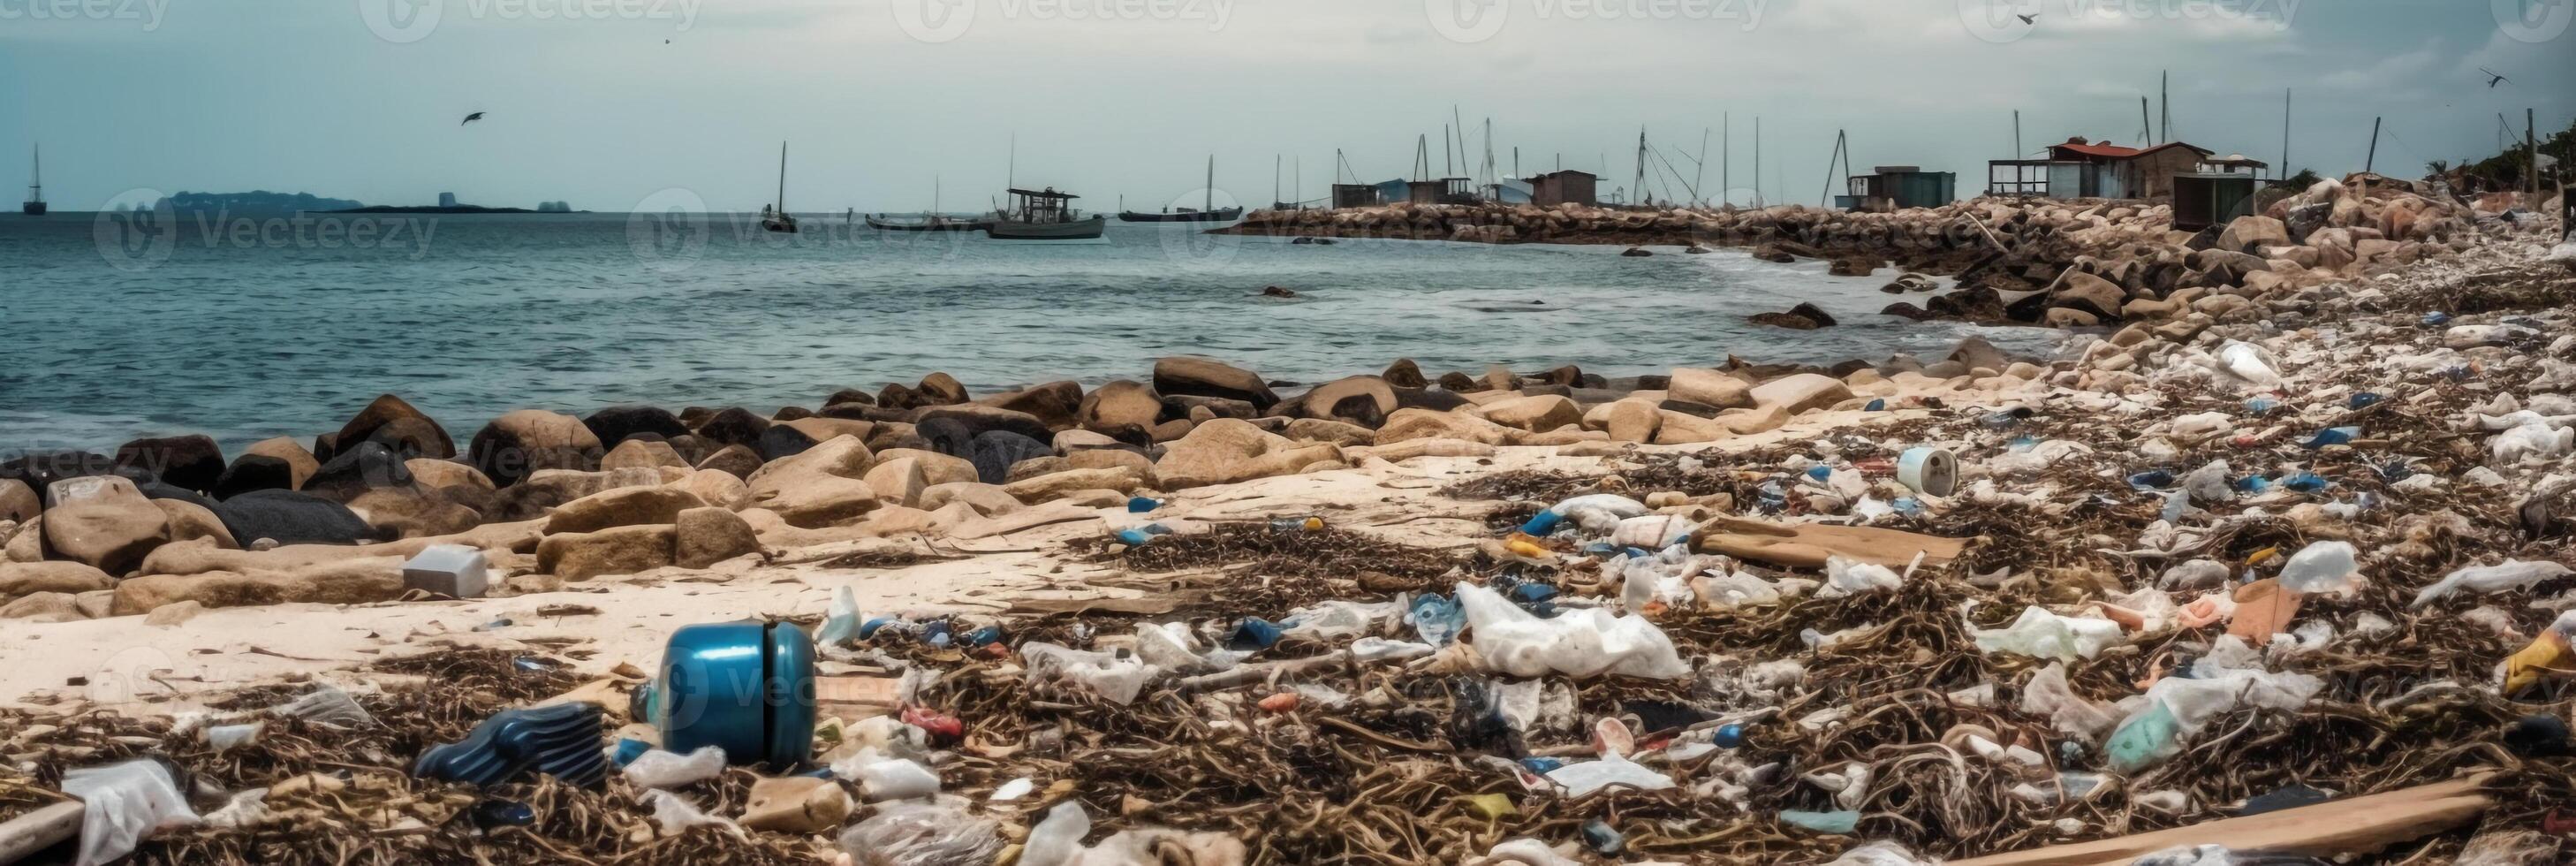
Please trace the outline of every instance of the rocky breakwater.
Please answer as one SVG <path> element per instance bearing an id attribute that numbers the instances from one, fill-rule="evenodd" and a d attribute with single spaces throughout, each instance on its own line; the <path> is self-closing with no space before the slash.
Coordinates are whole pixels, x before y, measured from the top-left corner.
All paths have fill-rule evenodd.
<path id="1" fill-rule="evenodd" d="M 1425 456 L 1480 456 L 1521 445 L 1613 454 L 1632 444 L 1696 444 L 1776 429 L 1798 413 L 1863 407 L 1874 399 L 1947 382 L 2015 383 L 2040 374 L 1972 339 L 1946 360 L 1845 365 L 1832 371 L 1732 366 L 1612 380 L 1568 366 L 1525 375 L 1500 366 L 1430 379 L 1408 360 L 1376 373 L 1300 387 L 1207 358 L 1163 358 L 1146 377 L 1087 388 L 1066 380 L 977 397 L 944 373 L 870 392 L 842 389 L 813 407 L 792 406 L 764 414 L 742 408 L 611 406 L 583 417 L 534 409 L 506 413 L 462 441 L 398 396 L 379 397 L 334 432 L 261 441 L 227 460 L 205 436 L 136 441 L 105 455 L 83 451 L 12 452 L 0 465 L 0 617 L 64 620 L 260 604 L 389 602 L 406 597 L 403 563 L 433 544 L 480 549 L 495 570 L 492 594 L 556 591 L 566 584 L 904 534 L 968 540 L 1094 517 L 1132 497 Z"/>
<path id="2" fill-rule="evenodd" d="M 1938 207 L 1875 213 L 1806 208 L 1633 210 L 1566 205 L 1398 205 L 1346 210 L 1257 212 L 1226 232 L 1235 234 L 1520 243 L 1679 245 L 1700 253 L 1715 247 L 1742 247 L 1768 261 L 1823 260 L 1837 276 L 1867 276 L 1892 267 L 1897 274 L 1882 290 L 1922 298 L 1895 302 L 1882 312 L 1907 318 L 2085 327 L 2182 322 L 2186 328 L 2259 316 L 2259 298 L 2382 273 L 2422 260 L 2450 258 L 2488 241 L 2505 211 L 2525 204 L 2511 194 L 2468 202 L 2402 181 L 2359 175 L 2290 194 L 2266 192 L 2264 212 L 2196 232 L 2175 231 L 2171 205 L 2135 201 L 1981 198 Z M 1758 322 L 1788 327 L 1831 326 L 1805 316 L 1768 314 Z M 1936 276 L 1955 277 L 1945 291 Z"/>

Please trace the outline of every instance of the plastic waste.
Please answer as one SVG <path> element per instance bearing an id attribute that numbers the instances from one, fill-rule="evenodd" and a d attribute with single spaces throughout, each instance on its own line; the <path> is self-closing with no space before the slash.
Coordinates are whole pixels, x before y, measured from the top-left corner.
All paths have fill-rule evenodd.
<path id="1" fill-rule="evenodd" d="M 1328 643 L 1338 643 L 1378 631 L 1380 623 L 1392 621 L 1402 616 L 1406 609 L 1396 602 L 1369 603 L 1335 599 L 1293 610 L 1280 624 L 1283 635 Z"/>
<path id="2" fill-rule="evenodd" d="M 201 730 L 202 740 L 218 753 L 257 741 L 266 726 L 261 721 L 248 723 L 207 727 Z"/>
<path id="3" fill-rule="evenodd" d="M 2364 581 L 2358 572 L 2357 561 L 2358 551 L 2350 543 L 2338 541 L 2313 542 L 2289 559 L 2277 579 L 2284 589 L 2303 594 L 2343 593 L 2357 589 Z"/>
<path id="4" fill-rule="evenodd" d="M 1482 858 L 1466 861 L 1471 866 L 1583 866 L 1580 862 L 1560 855 L 1540 840 L 1525 837 L 1511 839 L 1496 843 Z"/>
<path id="5" fill-rule="evenodd" d="M 1131 513 L 1148 513 L 1161 507 L 1164 503 L 1147 497 L 1138 496 L 1130 499 L 1127 503 L 1127 510 Z"/>
<path id="6" fill-rule="evenodd" d="M 2243 341 L 2229 340 L 2221 346 L 2217 355 L 2215 369 L 2234 378 L 2245 385 L 2272 389 L 2285 383 L 2278 370 L 2278 361 L 2265 349 Z"/>
<path id="7" fill-rule="evenodd" d="M 1729 723 L 1720 726 L 1715 731 L 1711 742 L 1719 748 L 1728 749 L 1740 748 L 1744 742 L 1745 729 L 1740 723 Z"/>
<path id="8" fill-rule="evenodd" d="M 838 838 L 838 846 L 861 866 L 984 866 L 993 862 L 1004 846 L 998 824 L 959 807 L 929 803 L 892 803 L 878 806 L 871 817 L 851 827 Z M 1029 862 L 1024 851 L 1021 862 Z"/>
<path id="9" fill-rule="evenodd" d="M 2331 487 L 2333 482 L 2313 472 L 2299 472 L 2284 477 L 2278 480 L 2279 486 L 2296 492 L 2307 493 L 2319 492 Z"/>
<path id="10" fill-rule="evenodd" d="M 855 777 L 867 802 L 916 799 L 937 794 L 942 783 L 936 773 L 916 762 L 898 758 L 872 762 L 859 767 Z"/>
<path id="11" fill-rule="evenodd" d="M 2154 469 L 2131 474 L 2125 479 L 2132 488 L 2139 490 L 2153 490 L 2162 489 L 2174 485 L 2177 479 L 2171 471 L 2160 469 Z"/>
<path id="12" fill-rule="evenodd" d="M 1045 818 L 1030 829 L 1019 860 L 1025 866 L 1075 866 L 1083 853 L 1081 841 L 1090 832 L 1091 822 L 1086 811 L 1078 801 L 1067 800 L 1050 809 Z"/>
<path id="13" fill-rule="evenodd" d="M 228 829 L 236 829 L 254 826 L 270 819 L 271 813 L 264 803 L 269 789 L 262 787 L 247 789 L 234 793 L 222 807 L 203 815 L 202 823 L 206 826 Z"/>
<path id="14" fill-rule="evenodd" d="M 2156 703 L 2146 711 L 2122 724 L 2105 743 L 2104 747 L 2111 769 L 2126 773 L 2148 766 L 2179 751 L 2179 725 L 2171 709 L 2162 703 Z"/>
<path id="15" fill-rule="evenodd" d="M 483 721 L 458 743 L 436 746 L 424 751 L 413 767 L 413 775 L 490 787 L 514 780 L 532 771 L 553 776 L 576 787 L 595 788 L 605 781 L 608 769 L 607 755 L 600 746 L 601 708 L 596 704 L 578 702 L 503 711 Z"/>
<path id="16" fill-rule="evenodd" d="M 1554 673 L 1583 678 L 1607 674 L 1655 679 L 1676 679 L 1689 675 L 1690 667 L 1681 660 L 1669 637 L 1645 618 L 1633 615 L 1619 617 L 1598 608 L 1567 612 L 1553 619 L 1541 619 L 1516 606 L 1487 588 L 1460 582 L 1455 591 L 1474 635 L 1474 648 L 1491 669 L 1514 676 L 1533 677 Z"/>
<path id="17" fill-rule="evenodd" d="M 1645 515 L 1621 520 L 1612 533 L 1611 543 L 1618 546 L 1660 550 L 1685 542 L 1698 525 L 1677 515 Z"/>
<path id="18" fill-rule="evenodd" d="M 2351 394 L 2347 401 L 2347 409 L 2352 410 L 2361 410 L 2377 404 L 2384 399 L 2383 395 L 2373 392 L 2364 391 Z"/>
<path id="19" fill-rule="evenodd" d="M 1268 524 L 1274 532 L 1286 533 L 1307 532 L 1319 532 L 1325 529 L 1326 525 L 1322 518 L 1310 516 L 1303 518 L 1290 518 L 1273 520 Z"/>
<path id="20" fill-rule="evenodd" d="M 1278 625 L 1257 617 L 1248 617 L 1239 621 L 1227 640 L 1227 648 L 1244 651 L 1255 651 L 1271 648 L 1282 638 L 1282 631 Z"/>
<path id="21" fill-rule="evenodd" d="M 507 826 L 526 826 L 534 823 L 536 816 L 534 809 L 526 803 L 495 798 L 487 798 L 474 804 L 470 811 L 470 817 L 475 826 L 486 829 Z"/>
<path id="22" fill-rule="evenodd" d="M 1896 842 L 1882 840 L 1868 843 L 1849 850 L 1823 866 L 1926 866 L 1926 861 L 1917 859 L 1909 849 Z"/>
<path id="23" fill-rule="evenodd" d="M 2185 475 L 2181 480 L 2183 490 L 2195 501 L 2216 503 L 2233 499 L 2233 493 L 2227 481 L 2231 468 L 2226 460 L 2216 460 L 2202 466 Z"/>
<path id="24" fill-rule="evenodd" d="M 359 728 L 376 726 L 377 720 L 346 691 L 332 685 L 321 685 L 314 690 L 269 710 L 272 714 L 340 728 Z"/>
<path id="25" fill-rule="evenodd" d="M 708 814 L 680 796 L 665 790 L 654 790 L 646 793 L 645 800 L 653 807 L 652 817 L 664 836 L 675 836 L 697 826 L 716 826 L 735 836 L 744 836 L 744 831 L 730 819 Z"/>
<path id="26" fill-rule="evenodd" d="M 1413 598 L 1409 607 L 1408 618 L 1423 642 L 1435 647 L 1448 646 L 1464 628 L 1465 618 L 1460 605 L 1446 596 L 1434 593 L 1426 593 Z"/>
<path id="27" fill-rule="evenodd" d="M 1046 642 L 1029 642 L 1020 647 L 1032 682 L 1077 686 L 1120 705 L 1131 704 L 1147 682 L 1161 670 L 1134 658 L 1123 658 L 1112 653 L 1077 650 Z"/>
<path id="28" fill-rule="evenodd" d="M 1035 781 L 1028 777 L 1020 777 L 1005 783 L 994 790 L 987 798 L 989 802 L 1015 802 L 1024 798 L 1035 791 Z"/>
<path id="29" fill-rule="evenodd" d="M 2533 684 L 2547 674 L 2569 670 L 2571 640 L 2576 638 L 2576 611 L 2569 611 L 2562 614 L 2527 646 L 2500 665 L 2498 673 L 2503 693 L 2509 697 Z"/>
<path id="30" fill-rule="evenodd" d="M 1833 598 L 1879 591 L 1891 591 L 1902 587 L 1902 578 L 1894 571 L 1884 566 L 1832 555 L 1826 562 L 1827 580 L 1816 592 L 1818 598 Z"/>
<path id="31" fill-rule="evenodd" d="M 1152 523 L 1141 526 L 1132 527 L 1118 531 L 1114 536 L 1118 541 L 1131 547 L 1142 546 L 1162 536 L 1173 534 L 1173 530 L 1161 523 Z"/>
<path id="32" fill-rule="evenodd" d="M 1572 762 L 1545 774 L 1548 779 L 1565 788 L 1565 797 L 1578 798 L 1614 785 L 1650 791 L 1674 787 L 1676 783 L 1666 775 L 1628 760 L 1614 751 L 1595 761 Z"/>
<path id="33" fill-rule="evenodd" d="M 2062 616 L 2037 606 L 2029 606 L 2009 625 L 1998 629 L 1979 629 L 1969 626 L 1978 649 L 1986 653 L 2006 653 L 2065 661 L 2094 658 L 2104 649 L 2126 642 L 2124 631 L 2119 624 L 2107 619 Z"/>
<path id="34" fill-rule="evenodd" d="M 86 804 L 75 866 L 93 866 L 117 861 L 132 852 L 140 840 L 153 832 L 195 824 L 200 820 L 180 791 L 168 767 L 153 759 L 139 759 L 110 765 L 69 770 L 64 773 L 61 791 Z"/>
<path id="35" fill-rule="evenodd" d="M 1349 649 L 1355 659 L 1360 661 L 1397 660 L 1433 655 L 1438 649 L 1428 644 L 1369 637 L 1353 642 Z"/>
<path id="36" fill-rule="evenodd" d="M 853 589 L 847 585 L 837 588 L 823 624 L 817 631 L 815 640 L 818 644 L 833 646 L 854 642 L 861 638 L 862 619 Z"/>
<path id="37" fill-rule="evenodd" d="M 2496 565 L 2464 567 L 2451 572 L 2435 583 L 2420 591 L 2411 605 L 2420 607 L 2462 590 L 2482 594 L 2527 587 L 2548 580 L 2576 573 L 2567 566 L 2547 561 L 2526 561 L 2510 558 Z"/>
<path id="38" fill-rule="evenodd" d="M 701 747 L 685 755 L 657 749 L 646 752 L 625 765 L 620 773 L 633 784 L 650 789 L 669 789 L 682 787 L 719 777 L 727 764 L 726 755 L 720 747 L 710 745 Z"/>
<path id="39" fill-rule="evenodd" d="M 1642 503 L 1623 495 L 1603 493 L 1572 497 L 1546 509 L 1523 525 L 1520 531 L 1532 536 L 1543 537 L 1552 533 L 1569 520 L 1587 533 L 1606 534 L 1614 531 L 1619 521 L 1648 514 L 1650 510 Z"/>
<path id="40" fill-rule="evenodd" d="M 1856 831 L 1859 812 L 1852 810 L 1825 811 L 1783 810 L 1777 814 L 1782 822 L 1806 829 L 1828 834 L 1849 835 Z"/>
<path id="41" fill-rule="evenodd" d="M 2314 450 L 2330 446 L 2347 444 L 2362 436 L 2362 428 L 2354 426 L 2343 426 L 2323 429 L 2314 434 L 2310 439 L 2303 443 L 2303 447 Z"/>
<path id="42" fill-rule="evenodd" d="M 1605 821 L 1594 819 L 1582 825 L 1581 830 L 1586 846 L 1595 852 L 1607 856 L 1617 856 L 1625 850 L 1623 837 Z"/>
<path id="43" fill-rule="evenodd" d="M 2496 436 L 2491 444 L 2494 463 L 2511 465 L 2529 458 L 2549 458 L 2564 455 L 2576 449 L 2576 428 L 2551 426 L 2544 423 L 2518 426 Z"/>

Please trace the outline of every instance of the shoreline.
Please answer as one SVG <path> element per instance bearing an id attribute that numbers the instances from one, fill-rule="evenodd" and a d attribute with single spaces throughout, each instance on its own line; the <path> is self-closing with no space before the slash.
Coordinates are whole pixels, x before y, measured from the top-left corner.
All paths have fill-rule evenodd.
<path id="1" fill-rule="evenodd" d="M 1795 528 L 1852 522 L 1969 542 L 1959 558 L 1890 569 L 1897 587 L 1819 594 L 1826 571 L 1692 536 L 1692 550 L 1728 553 L 1728 593 L 1692 588 L 1643 611 L 1691 662 L 1684 684 L 1548 673 L 1536 681 L 1573 684 L 1572 722 L 1531 722 L 1529 750 L 1586 761 L 1585 725 L 1651 696 L 1747 724 L 1746 745 L 1682 759 L 1690 734 L 1637 759 L 1684 782 L 1678 792 L 1567 799 L 1523 789 L 1442 718 L 1408 719 L 1441 685 L 1460 672 L 1520 682 L 1494 654 L 1426 658 L 1392 674 L 1340 668 L 1288 685 L 1117 705 L 1023 663 L 879 638 L 867 663 L 931 672 L 921 699 L 982 735 L 929 762 L 951 792 L 979 799 L 1019 775 L 1063 790 L 973 813 L 1030 826 L 1055 802 L 1086 802 L 1096 827 L 1223 834 L 1280 862 L 1356 854 L 1351 834 L 1300 832 L 1319 819 L 1409 827 L 1397 860 L 1480 853 L 1517 836 L 1568 844 L 1581 818 L 1609 819 L 1642 852 L 1688 860 L 1823 859 L 1875 838 L 1927 855 L 1972 856 L 2209 821 L 2292 778 L 2360 796 L 2492 769 L 2487 824 L 2522 829 L 2567 788 L 2568 760 L 2534 757 L 2501 769 L 2471 742 L 2499 750 L 2517 713 L 2565 713 L 2565 686 L 2501 690 L 2487 671 L 2551 627 L 2548 590 L 2410 603 L 2444 574 L 2507 557 L 2564 561 L 2567 509 L 2527 517 L 2572 446 L 2561 444 L 2576 272 L 2540 259 L 2555 237 L 2505 225 L 2444 253 L 2379 246 L 2347 266 L 2282 272 L 2192 251 L 2239 281 L 2186 297 L 2127 298 L 2155 255 L 2067 264 L 2043 302 L 2043 321 L 2117 311 L 2054 358 L 2013 359 L 1971 340 L 1943 358 L 1803 369 L 1737 364 L 1618 383 L 1571 370 L 1426 376 L 1404 365 L 1287 394 L 1249 370 L 1171 358 L 1142 380 L 972 396 L 943 374 L 764 418 L 745 411 L 513 413 L 459 438 L 395 398 L 372 405 L 311 452 L 298 440 L 254 447 L 302 489 L 404 539 L 227 550 L 228 513 L 111 482 L 75 485 L 78 522 L 129 543 L 1 530 L 13 579 L 33 574 L 20 556 L 67 553 L 129 567 L 112 576 L 50 565 L 37 607 L 62 622 L 13 621 L 31 639 L 0 650 L 0 741 L 80 743 L 91 709 L 160 718 L 240 688 L 305 677 L 399 689 L 345 668 L 445 645 L 588 653 L 566 663 L 589 675 L 652 665 L 670 627 L 746 615 L 815 618 L 846 585 L 869 614 L 967 612 L 966 624 L 1000 623 L 1018 652 L 1090 620 L 1110 646 L 1135 622 L 1181 620 L 1206 635 L 1316 601 L 1447 590 L 1453 579 L 1549 581 L 1568 610 L 1627 605 L 1585 529 L 1527 556 L 1495 532 L 1571 492 L 1615 492 L 1694 525 L 1746 518 Z M 2152 704 L 2160 671 L 2199 660 L 2207 678 L 2323 676 L 2282 718 L 2238 707 L 2182 744 L 2204 757 L 2104 768 L 2104 727 Z M 1431 555 L 1453 570 L 1408 578 L 1321 553 L 1322 577 L 1278 579 L 1297 558 L 1255 561 L 1223 543 L 1235 521 L 1307 517 L 1377 561 Z M 2231 576 L 2290 580 L 2281 563 L 2328 539 L 2356 545 L 2359 587 L 2316 594 L 2272 630 L 2236 631 L 2255 609 Z M 497 569 L 492 600 L 401 601 L 401 560 L 435 539 L 479 547 Z M 1321 757 L 1305 772 L 1279 772 L 1316 741 L 1390 768 L 1455 751 L 1416 770 L 1443 792 L 1335 799 L 1333 785 L 1377 778 L 1368 763 Z M 2025 607 L 2084 630 L 2111 622 L 2109 649 L 2001 652 L 1987 646 Z M 1908 491 L 1881 465 L 1915 444 L 1955 451 L 1965 472 L 1954 496 Z M 1907 770 L 1964 729 L 2045 755 L 2041 774 L 1971 749 L 1949 751 L 1956 774 Z M 166 479 L 226 474 L 176 444 L 134 452 Z M 986 749 L 1049 728 L 1082 732 L 1087 757 Z M 822 837 L 757 832 L 731 849 L 828 857 Z M 1451 794 L 1508 792 L 1516 814 L 1453 822 Z M 1116 548 L 1102 537 L 1144 519 L 1168 522 L 1179 540 Z M 1797 829 L 1780 812 L 1860 811 L 1848 835 Z M 2428 828 L 2412 851 L 2449 857 L 2483 828 Z M 1868 771 L 1853 802 L 1807 778 L 1855 762 Z M 1207 749 L 1251 770 L 1260 787 L 1211 786 Z M 2414 729 L 2441 720 L 2426 745 L 2361 748 L 2374 732 Z M 228 788 L 277 781 L 189 752 Z M 484 844 L 441 827 L 406 843 L 452 852 Z M 2295 734 L 2335 746 L 2285 755 L 2260 741 Z M 2072 795 L 2064 772 L 2118 788 L 2114 799 Z M 1140 606 L 1157 614 L 1049 613 L 1083 603 Z M 1163 547 L 1209 557 L 1171 570 L 1145 558 Z M 221 848 L 251 833 L 200 828 L 186 838 Z M 2222 459 L 2220 497 L 2184 479 Z M 1798 662 L 1789 680 L 1751 676 L 1747 664 Z M 1267 708 L 1283 692 L 1319 705 L 1280 714 Z M 356 529 L 304 515 L 269 527 Z M 2428 698 L 2408 689 L 2440 678 L 2462 691 Z M 1126 516 L 1136 494 L 1167 503 L 1144 518 Z M 2219 564 L 2216 583 L 2180 574 L 2200 560 Z M 2037 704 L 2047 672 L 2068 697 Z M 1367 631 L 1411 641 L 1400 620 Z"/>

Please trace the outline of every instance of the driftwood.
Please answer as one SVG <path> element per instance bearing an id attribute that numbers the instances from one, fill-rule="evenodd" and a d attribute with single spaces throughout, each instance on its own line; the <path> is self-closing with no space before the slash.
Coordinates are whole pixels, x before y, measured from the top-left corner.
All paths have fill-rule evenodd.
<path id="1" fill-rule="evenodd" d="M 85 815 L 85 805 L 78 801 L 65 801 L 43 807 L 0 825 L 0 866 L 14 863 L 80 835 Z"/>
<path id="2" fill-rule="evenodd" d="M 2375 852 L 2391 845 L 2450 830 L 2473 821 L 2494 803 L 2480 788 L 2485 776 L 2473 777 L 2163 831 L 1950 862 L 1950 866 L 2119 866 L 2146 855 L 2180 846 L 2216 844 L 2238 851 L 2258 851 L 2328 858 Z"/>

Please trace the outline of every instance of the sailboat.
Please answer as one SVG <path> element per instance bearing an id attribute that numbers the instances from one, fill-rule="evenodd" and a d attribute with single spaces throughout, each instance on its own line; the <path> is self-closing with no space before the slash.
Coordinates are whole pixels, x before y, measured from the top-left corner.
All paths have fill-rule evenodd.
<path id="1" fill-rule="evenodd" d="M 991 220 L 979 221 L 961 220 L 945 216 L 939 209 L 939 181 L 934 177 L 934 207 L 918 222 L 908 222 L 883 219 L 881 214 L 867 217 L 867 224 L 873 229 L 884 231 L 926 232 L 963 232 L 989 228 Z"/>
<path id="2" fill-rule="evenodd" d="M 764 206 L 763 217 L 761 225 L 765 231 L 777 233 L 798 233 L 799 229 L 796 220 L 784 210 L 784 181 L 787 157 L 787 144 L 782 141 L 778 201 L 774 210 L 768 206 Z"/>
<path id="3" fill-rule="evenodd" d="M 1122 210 L 1118 217 L 1124 222 L 1220 222 L 1238 219 L 1243 212 L 1240 206 L 1220 210 L 1213 208 L 1213 156 L 1209 156 L 1205 207 L 1201 209 L 1182 208 L 1177 211 L 1166 210 L 1160 213 L 1141 213 Z"/>
<path id="4" fill-rule="evenodd" d="M 40 147 L 33 151 L 33 166 L 31 170 L 31 177 L 29 198 L 22 204 L 22 213 L 28 216 L 42 216 L 48 213 L 48 206 L 43 198 L 41 183 L 41 156 Z"/>

